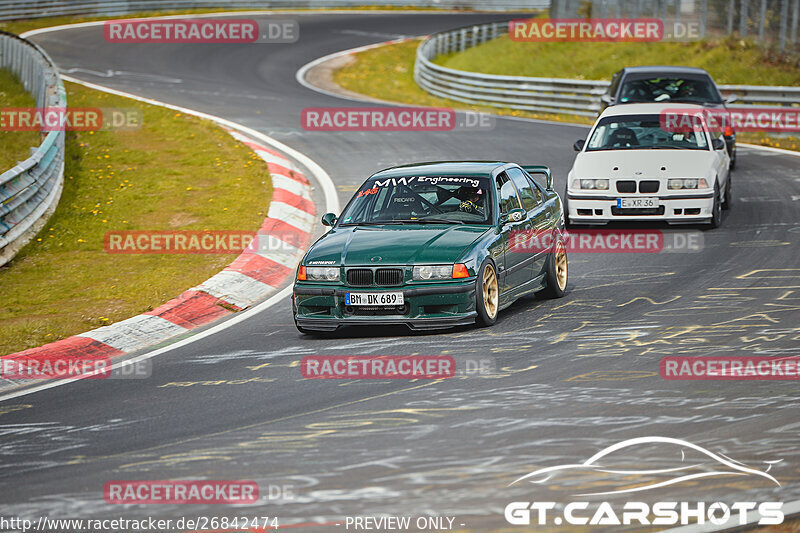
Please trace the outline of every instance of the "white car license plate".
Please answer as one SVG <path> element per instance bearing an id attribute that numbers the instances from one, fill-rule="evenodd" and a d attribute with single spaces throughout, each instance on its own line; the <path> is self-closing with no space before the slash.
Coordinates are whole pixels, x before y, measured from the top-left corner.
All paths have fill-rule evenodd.
<path id="1" fill-rule="evenodd" d="M 644 198 L 617 198 L 617 208 L 659 208 L 659 198 L 655 197 L 646 197 Z"/>
<path id="2" fill-rule="evenodd" d="M 354 292 L 356 293 L 347 292 L 345 295 L 345 305 L 352 306 L 395 306 L 404 305 L 404 296 L 402 292 Z"/>

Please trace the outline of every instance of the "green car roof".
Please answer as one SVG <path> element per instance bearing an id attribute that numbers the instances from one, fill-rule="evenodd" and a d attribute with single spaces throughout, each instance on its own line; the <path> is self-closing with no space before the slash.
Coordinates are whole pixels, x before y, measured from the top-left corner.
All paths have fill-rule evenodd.
<path id="1" fill-rule="evenodd" d="M 509 163 L 500 161 L 444 161 L 440 162 L 428 162 L 405 165 L 390 168 L 382 170 L 370 177 L 394 177 L 414 175 L 457 176 L 491 176 L 494 170 Z"/>

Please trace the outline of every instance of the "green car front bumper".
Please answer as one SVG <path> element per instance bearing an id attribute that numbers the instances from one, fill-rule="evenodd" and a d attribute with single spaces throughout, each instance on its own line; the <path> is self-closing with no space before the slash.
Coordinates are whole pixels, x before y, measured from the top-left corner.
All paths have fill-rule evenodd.
<path id="1" fill-rule="evenodd" d="M 414 284 L 398 287 L 356 288 L 339 285 L 334 286 L 318 283 L 296 283 L 293 292 L 293 306 L 296 324 L 303 329 L 318 331 L 333 331 L 343 326 L 402 324 L 416 330 L 445 328 L 474 323 L 477 316 L 475 306 L 476 281 L 474 277 L 458 282 Z M 354 307 L 345 305 L 345 292 L 403 292 L 404 305 L 394 307 L 366 306 Z"/>

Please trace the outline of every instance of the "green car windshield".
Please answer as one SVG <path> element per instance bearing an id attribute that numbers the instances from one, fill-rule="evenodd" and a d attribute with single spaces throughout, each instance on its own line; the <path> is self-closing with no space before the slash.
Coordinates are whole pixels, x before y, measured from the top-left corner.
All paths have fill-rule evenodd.
<path id="1" fill-rule="evenodd" d="M 407 176 L 403 177 L 377 178 L 367 181 L 355 195 L 340 218 L 340 225 L 399 224 L 423 224 L 430 223 L 487 225 L 493 220 L 492 199 L 489 186 L 492 181 L 487 177 L 427 176 Z"/>

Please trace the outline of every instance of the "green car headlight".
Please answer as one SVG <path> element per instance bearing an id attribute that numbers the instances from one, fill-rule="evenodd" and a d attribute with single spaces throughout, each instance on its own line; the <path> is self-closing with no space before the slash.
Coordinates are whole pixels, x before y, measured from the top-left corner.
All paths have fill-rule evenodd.
<path id="1" fill-rule="evenodd" d="M 576 189 L 599 190 L 609 190 L 609 179 L 574 179 L 572 185 L 572 187 Z"/>
<path id="2" fill-rule="evenodd" d="M 340 281 L 340 267 L 310 267 L 306 267 L 306 279 L 310 281 L 319 281 L 336 282 Z"/>
<path id="3" fill-rule="evenodd" d="M 415 266 L 413 269 L 413 274 L 412 276 L 413 280 L 432 280 L 451 279 L 453 275 L 453 264 L 448 265 L 431 265 Z"/>

